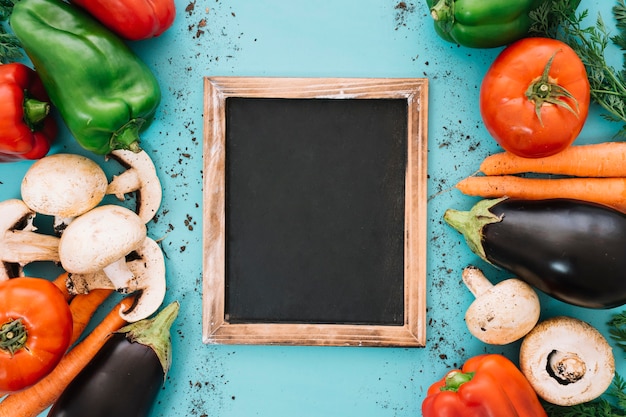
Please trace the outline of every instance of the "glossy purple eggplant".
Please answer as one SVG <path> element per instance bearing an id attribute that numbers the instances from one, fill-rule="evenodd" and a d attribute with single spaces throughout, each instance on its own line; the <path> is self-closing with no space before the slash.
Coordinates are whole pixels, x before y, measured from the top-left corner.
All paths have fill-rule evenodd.
<path id="1" fill-rule="evenodd" d="M 178 302 L 173 302 L 152 319 L 147 319 L 129 325 L 112 335 L 89 363 L 68 386 L 50 410 L 48 417 L 147 417 L 163 385 L 171 360 L 170 328 L 178 313 Z"/>
<path id="2" fill-rule="evenodd" d="M 445 221 L 462 234 L 472 251 L 491 264 L 506 270 L 543 292 L 557 299 L 570 304 L 590 308 L 613 308 L 626 304 L 626 214 L 598 204 L 566 199 L 533 200 L 505 199 L 481 200 L 469 211 L 447 210 L 444 216 Z"/>

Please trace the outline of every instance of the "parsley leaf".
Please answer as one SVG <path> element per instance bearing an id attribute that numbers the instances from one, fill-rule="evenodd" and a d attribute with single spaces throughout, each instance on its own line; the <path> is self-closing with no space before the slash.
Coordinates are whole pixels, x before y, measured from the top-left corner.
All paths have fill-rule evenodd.
<path id="1" fill-rule="evenodd" d="M 11 14 L 15 0 L 0 0 L 0 63 L 4 64 L 15 61 L 23 57 L 21 45 L 17 37 L 8 31 L 5 23 L 9 18 Z"/>
<path id="2" fill-rule="evenodd" d="M 612 9 L 612 13 L 617 23 L 618 35 L 611 36 L 601 15 L 599 13 L 594 26 L 583 26 L 583 22 L 588 16 L 588 11 L 576 12 L 581 0 L 556 0 L 545 1 L 534 11 L 529 15 L 533 21 L 531 31 L 533 35 L 545 36 L 561 40 L 569 45 L 580 57 L 586 69 L 591 88 L 591 98 L 607 111 L 602 117 L 610 121 L 619 122 L 624 124 L 619 134 L 626 135 L 626 67 L 619 72 L 608 64 L 605 58 L 606 49 L 612 43 L 626 52 L 626 5 L 624 0 L 616 0 L 617 4 Z"/>

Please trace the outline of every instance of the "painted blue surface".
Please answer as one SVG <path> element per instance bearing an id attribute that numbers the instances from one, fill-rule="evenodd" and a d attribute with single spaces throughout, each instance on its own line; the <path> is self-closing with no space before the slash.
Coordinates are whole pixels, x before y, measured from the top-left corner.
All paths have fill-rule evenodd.
<path id="1" fill-rule="evenodd" d="M 477 170 L 480 159 L 499 149 L 483 127 L 477 105 L 481 78 L 499 50 L 473 50 L 446 43 L 434 34 L 425 1 L 339 0 L 241 0 L 237 1 L 177 0 L 178 15 L 173 27 L 158 39 L 132 43 L 133 47 L 156 74 L 162 86 L 163 100 L 155 122 L 143 136 L 143 146 L 155 160 L 164 189 L 164 200 L 156 222 L 149 227 L 149 236 L 160 240 L 167 257 L 168 287 L 167 301 L 180 300 L 181 310 L 173 332 L 174 362 L 151 417 L 196 416 L 242 417 L 421 416 L 420 406 L 428 386 L 448 370 L 462 364 L 468 357 L 485 352 L 502 352 L 515 360 L 519 344 L 502 347 L 486 346 L 470 336 L 462 317 L 473 297 L 462 285 L 460 274 L 464 265 L 478 264 L 494 282 L 507 276 L 477 260 L 454 231 L 442 224 L 442 213 L 449 207 L 468 209 L 475 200 L 464 196 L 452 188 L 456 182 Z M 426 77 L 430 80 L 429 127 L 427 346 L 419 349 L 252 346 L 210 346 L 202 344 L 201 313 L 202 277 L 202 143 L 203 77 L 213 75 L 332 77 Z M 605 322 L 614 311 L 596 311 L 572 307 L 542 296 L 542 317 L 567 314 L 587 320 L 606 333 Z M 19 180 L 30 164 L 25 162 L 0 165 L 0 199 L 19 197 Z M 620 126 L 603 121 L 598 108 L 594 107 L 578 143 L 609 140 Z M 600 10 L 609 22 L 612 2 L 583 0 L 581 6 L 595 13 Z M 83 153 L 65 130 L 53 151 Z M 619 369 L 625 372 L 622 352 L 615 351 Z M 109 172 L 115 172 L 114 163 L 100 160 Z M 36 270 L 51 274 L 43 265 Z"/>

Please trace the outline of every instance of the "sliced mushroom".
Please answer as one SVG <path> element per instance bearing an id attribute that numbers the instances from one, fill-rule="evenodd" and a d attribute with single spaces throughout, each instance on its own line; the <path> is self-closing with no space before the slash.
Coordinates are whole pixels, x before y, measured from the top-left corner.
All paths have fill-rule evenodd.
<path id="1" fill-rule="evenodd" d="M 166 294 L 166 271 L 163 253 L 158 244 L 152 239 L 147 237 L 140 246 L 132 254 L 132 259 L 127 261 L 127 265 L 132 272 L 134 276 L 123 288 L 116 287 L 102 271 L 89 274 L 70 274 L 68 286 L 73 294 L 85 293 L 98 288 L 113 289 L 125 293 L 141 292 L 132 310 L 119 314 L 128 322 L 138 321 L 151 315 L 161 306 Z"/>
<path id="2" fill-rule="evenodd" d="M 123 289 L 117 288 L 102 270 L 91 273 L 69 273 L 65 285 L 71 295 L 86 294 L 95 289 L 103 289 L 114 290 L 123 293 L 130 293 L 134 290 L 130 288 Z"/>
<path id="3" fill-rule="evenodd" d="M 542 321 L 524 338 L 520 350 L 520 368 L 539 396 L 548 402 L 563 406 L 570 406 L 590 401 L 602 395 L 610 385 L 615 374 L 615 360 L 610 345 L 597 329 L 587 323 L 572 317 L 559 316 Z"/>
<path id="4" fill-rule="evenodd" d="M 35 212 L 46 215 L 54 216 L 54 228 L 56 233 L 60 234 L 72 219 L 96 207 L 104 198 L 108 183 L 105 173 L 97 163 L 86 157 L 74 154 L 53 154 L 36 161 L 28 170 L 23 178 L 21 185 L 21 193 L 23 201 Z"/>
<path id="5" fill-rule="evenodd" d="M 511 343 L 523 337 L 533 329 L 539 319 L 540 313 L 540 303 L 536 292 L 530 285 L 516 278 L 507 279 L 500 282 L 494 286 L 479 269 L 473 266 L 464 268 L 462 275 L 463 281 L 476 298 L 465 313 L 465 321 L 470 333 L 480 340 L 486 343 L 500 345 Z"/>
<path id="6" fill-rule="evenodd" d="M 2 264 L 0 271 L 0 281 L 24 275 L 23 268 L 26 264 L 37 261 L 48 261 L 59 262 L 59 237 L 34 232 L 38 229 L 32 224 L 36 214 L 20 199 L 10 199 L 0 202 L 0 260 Z"/>
<path id="7" fill-rule="evenodd" d="M 108 155 L 127 169 L 123 173 L 118 176 L 114 176 L 111 182 L 108 186 L 106 193 L 114 195 L 121 201 L 125 201 L 125 194 L 135 192 L 136 202 L 136 211 L 140 218 L 146 223 L 153 219 L 160 206 L 162 198 L 162 188 L 153 162 L 149 156 L 145 151 L 137 152 L 126 150 L 115 150 Z"/>
<path id="8" fill-rule="evenodd" d="M 62 267 L 70 273 L 88 274 L 103 270 L 107 276 L 117 288 L 122 287 L 135 276 L 125 263 L 125 256 L 140 246 L 146 237 L 146 227 L 142 220 L 132 211 L 124 207 L 115 205 L 103 205 L 95 208 L 72 221 L 61 236 L 59 244 L 59 255 Z"/>

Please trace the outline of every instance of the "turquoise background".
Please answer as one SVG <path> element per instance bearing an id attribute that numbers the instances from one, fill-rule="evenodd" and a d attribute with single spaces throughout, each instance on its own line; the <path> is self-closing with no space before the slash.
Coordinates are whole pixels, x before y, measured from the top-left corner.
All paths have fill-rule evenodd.
<path id="1" fill-rule="evenodd" d="M 161 240 L 168 267 L 167 301 L 180 300 L 181 311 L 172 331 L 174 362 L 151 416 L 287 417 L 357 416 L 400 417 L 421 415 L 420 406 L 429 385 L 473 355 L 488 352 L 503 353 L 516 361 L 519 344 L 489 347 L 470 336 L 462 317 L 473 298 L 461 281 L 461 269 L 470 263 L 481 267 L 494 282 L 508 275 L 478 260 L 455 232 L 441 222 L 446 208 L 468 209 L 476 199 L 463 196 L 452 187 L 457 181 L 475 172 L 482 158 L 499 149 L 482 124 L 477 104 L 481 78 L 500 50 L 474 50 L 443 42 L 434 32 L 425 1 L 339 0 L 239 0 L 235 1 L 177 0 L 177 17 L 173 26 L 159 38 L 130 44 L 155 73 L 161 83 L 163 98 L 155 123 L 143 134 L 143 146 L 156 162 L 165 197 L 155 223 L 149 225 L 149 236 Z M 423 348 L 316 347 L 203 345 L 202 340 L 202 187 L 203 77 L 212 75 L 306 77 L 426 77 L 430 81 L 428 150 L 428 230 L 427 345 Z M 578 308 L 541 296 L 543 318 L 565 313 L 589 321 L 606 334 L 606 320 L 619 309 L 603 311 Z M 594 106 L 578 143 L 610 140 L 622 126 L 602 120 L 601 110 Z M 0 199 L 19 197 L 19 184 L 30 162 L 0 164 Z M 52 152 L 84 153 L 101 163 L 110 174 L 120 168 L 80 149 L 64 129 Z M 611 23 L 610 8 L 614 2 L 582 0 L 581 8 L 589 8 L 593 20 L 598 10 Z M 36 265 L 29 270 L 53 277 L 56 271 L 51 265 Z M 619 370 L 626 375 L 622 350 L 614 350 Z M 615 54 L 615 65 L 621 66 L 621 55 Z"/>

